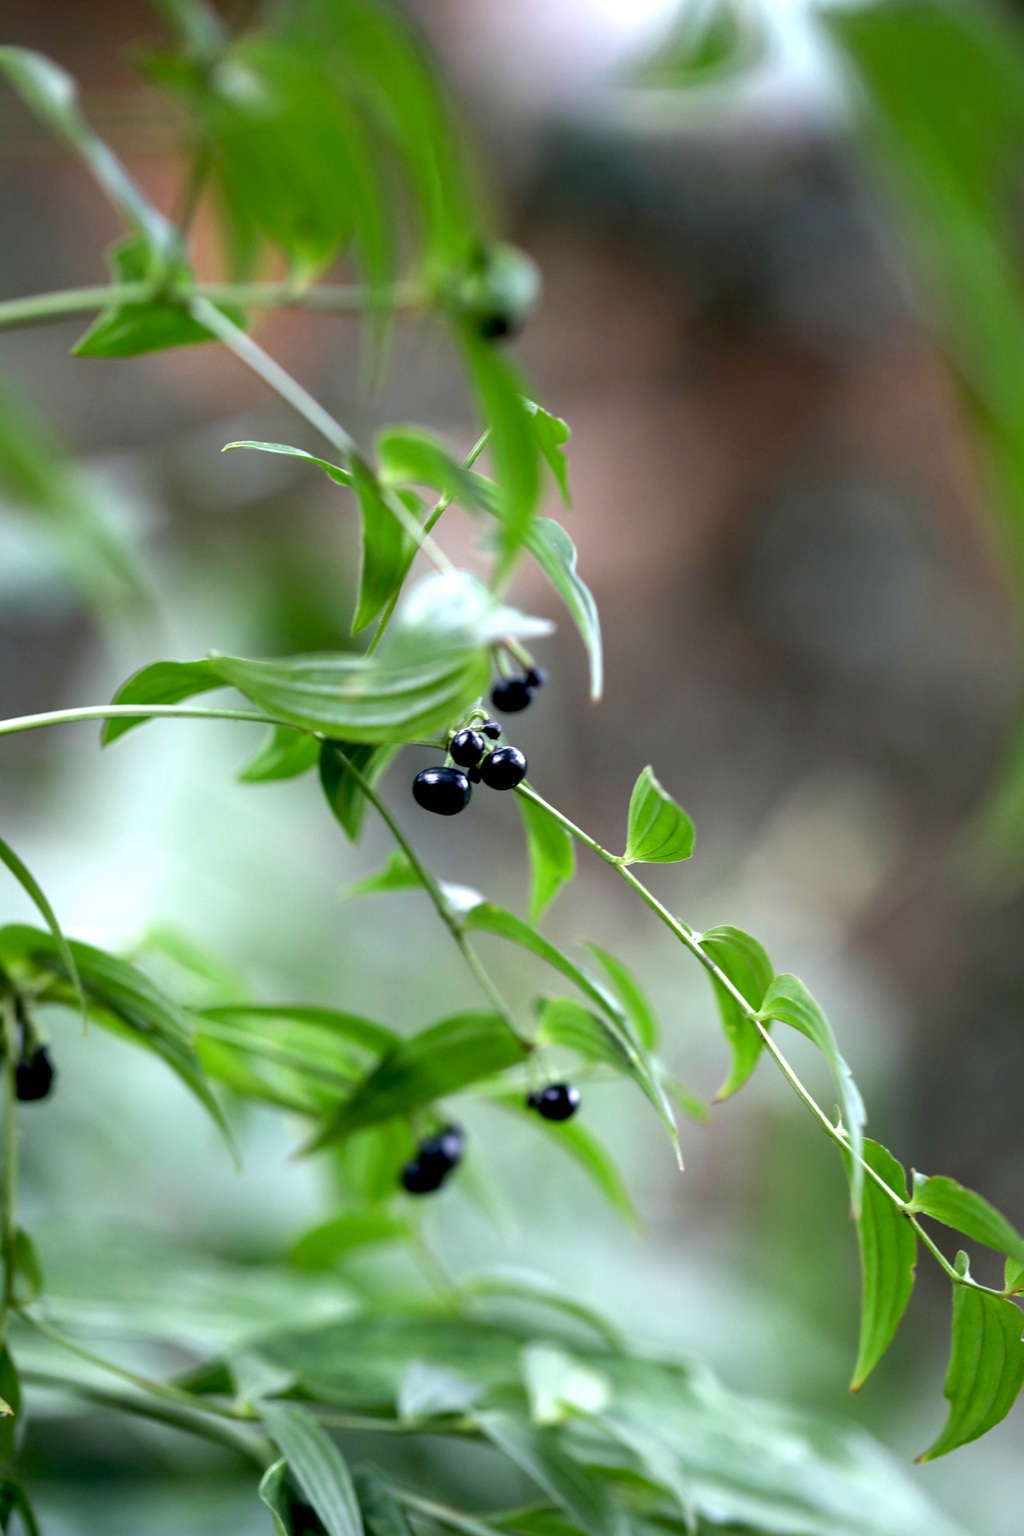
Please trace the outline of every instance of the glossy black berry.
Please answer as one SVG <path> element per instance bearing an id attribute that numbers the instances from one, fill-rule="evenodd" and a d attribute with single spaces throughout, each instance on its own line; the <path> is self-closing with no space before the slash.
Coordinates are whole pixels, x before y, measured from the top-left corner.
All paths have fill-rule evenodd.
<path id="1" fill-rule="evenodd" d="M 422 808 L 443 816 L 454 816 L 466 808 L 471 797 L 471 786 L 465 774 L 460 769 L 445 767 L 434 767 L 421 771 L 413 780 L 413 794 L 416 801 Z"/>
<path id="2" fill-rule="evenodd" d="M 495 740 L 499 739 L 502 733 L 502 728 L 500 723 L 492 719 L 487 719 L 482 722 L 480 728 L 481 732 L 490 739 Z"/>
<path id="3" fill-rule="evenodd" d="M 18 1062 L 16 1069 L 16 1095 L 18 1100 L 25 1102 L 42 1100 L 49 1095 L 56 1074 L 52 1060 L 45 1046 L 39 1046 L 32 1054 Z"/>
<path id="4" fill-rule="evenodd" d="M 449 1123 L 440 1132 L 424 1141 L 419 1148 L 416 1160 L 425 1173 L 439 1172 L 442 1179 L 461 1162 L 464 1153 L 465 1135 L 461 1127 Z"/>
<path id="5" fill-rule="evenodd" d="M 528 1107 L 536 1110 L 543 1118 L 553 1121 L 563 1121 L 572 1117 L 577 1111 L 580 1100 L 579 1090 L 573 1084 L 563 1083 L 554 1083 L 531 1093 L 527 1100 Z"/>
<path id="6" fill-rule="evenodd" d="M 527 773 L 527 761 L 523 753 L 517 748 L 508 746 L 495 749 L 484 761 L 480 769 L 482 780 L 490 788 L 501 791 L 512 790 L 521 783 Z"/>
<path id="7" fill-rule="evenodd" d="M 535 667 L 530 667 L 526 673 L 524 680 L 529 687 L 534 689 L 539 688 L 545 685 L 547 681 L 547 673 L 542 669 Z"/>
<path id="8" fill-rule="evenodd" d="M 467 770 L 467 778 L 471 784 L 479 784 L 482 780 L 481 772 L 479 767 L 474 767 Z"/>
<path id="9" fill-rule="evenodd" d="M 402 1171 L 401 1182 L 406 1191 L 413 1195 L 420 1195 L 434 1192 L 440 1188 L 448 1170 L 442 1170 L 432 1167 L 424 1167 L 418 1157 L 406 1164 Z"/>
<path id="10" fill-rule="evenodd" d="M 494 686 L 491 693 L 491 701 L 494 708 L 503 713 L 519 712 L 528 706 L 532 697 L 532 690 L 524 678 L 519 677 L 501 678 Z"/>
<path id="11" fill-rule="evenodd" d="M 484 738 L 477 730 L 466 728 L 457 732 L 449 744 L 449 753 L 455 763 L 463 768 L 474 768 L 479 762 L 485 747 Z"/>

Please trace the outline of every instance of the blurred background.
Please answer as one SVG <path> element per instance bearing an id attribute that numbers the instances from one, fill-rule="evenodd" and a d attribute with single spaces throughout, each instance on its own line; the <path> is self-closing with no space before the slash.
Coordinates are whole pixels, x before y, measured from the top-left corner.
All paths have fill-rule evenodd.
<path id="1" fill-rule="evenodd" d="M 582 648 L 538 574 L 524 570 L 517 599 L 560 622 L 542 657 L 552 682 L 513 729 L 538 789 L 610 846 L 621 838 L 631 782 L 647 761 L 696 820 L 694 861 L 651 876 L 660 897 L 698 928 L 731 921 L 762 937 L 778 969 L 798 971 L 824 1003 L 869 1104 L 873 1133 L 922 1172 L 954 1174 L 1024 1225 L 1024 955 L 1007 820 L 993 819 L 1020 693 L 1021 650 L 1012 516 L 978 382 L 951 341 L 942 269 L 863 126 L 860 88 L 818 12 L 795 0 L 724 12 L 688 7 L 673 79 L 632 86 L 679 9 L 668 0 L 425 0 L 413 10 L 441 58 L 492 191 L 496 223 L 541 266 L 544 302 L 515 352 L 546 405 L 571 423 L 572 533 L 602 614 L 608 663 L 605 699 L 589 704 Z M 154 603 L 109 603 L 119 579 L 33 510 L 31 488 L 11 481 L 0 509 L 0 714 L 104 701 L 129 671 L 158 656 L 285 653 L 346 645 L 358 551 L 353 506 L 332 487 L 287 459 L 219 454 L 232 438 L 318 444 L 215 346 L 123 361 L 69 359 L 81 321 L 0 334 L 4 422 L 62 484 L 70 526 L 100 525 L 130 553 Z M 838 1163 L 767 1063 L 744 1093 L 683 1130 L 687 1173 L 678 1175 L 654 1119 L 628 1087 L 595 1089 L 583 1113 L 617 1151 L 646 1227 L 626 1234 L 578 1173 L 496 1110 L 467 1115 L 497 1218 L 463 1195 L 446 1196 L 432 1214 L 436 1242 L 458 1270 L 495 1258 L 545 1268 L 612 1313 L 633 1338 L 708 1361 L 731 1386 L 844 1415 L 872 1429 L 908 1464 L 939 1427 L 949 1288 L 924 1265 L 907 1326 L 859 1398 L 846 1394 L 857 1334 L 857 1260 Z M 261 996 L 332 1003 L 406 1027 L 425 1023 L 473 996 L 416 893 L 343 901 L 343 887 L 384 860 L 387 840 L 371 825 L 358 850 L 344 843 L 312 780 L 248 788 L 233 779 L 257 746 L 250 726 L 153 723 L 103 754 L 87 725 L 6 740 L 0 788 L 2 824 L 76 937 L 129 948 L 156 924 L 213 949 Z M 278 1116 L 251 1113 L 241 1176 L 169 1076 L 70 1019 L 54 1022 L 61 1085 L 51 1110 L 25 1115 L 26 1225 L 40 1230 L 49 1278 L 90 1310 L 122 1255 L 125 1295 L 157 1303 L 159 1265 L 134 1261 L 136 1233 L 186 1241 L 213 1256 L 202 1301 L 214 1314 L 225 1289 L 271 1315 L 277 1298 L 244 1281 L 247 1261 L 283 1252 L 323 1206 L 322 1174 L 294 1162 Z M 76 1426 L 54 1419 L 31 1443 L 48 1533 L 262 1530 L 252 1493 L 168 1438 Z M 2 40 L 47 52 L 81 79 L 88 114 L 163 208 L 179 196 L 174 118 L 132 70 L 133 49 L 160 25 L 139 0 L 7 0 Z M 433 323 L 402 323 L 382 390 L 366 394 L 358 322 L 291 313 L 259 320 L 258 338 L 362 440 L 384 421 L 421 421 L 465 453 L 476 434 L 464 382 Z M 80 168 L 6 96 L 0 103 L 0 298 L 106 280 L 102 252 L 118 230 Z M 726 1053 L 705 979 L 605 870 L 587 862 L 548 920 L 553 937 L 607 942 L 648 981 L 678 1074 L 709 1100 L 725 1075 Z M 421 763 L 408 751 L 386 781 L 391 803 L 438 873 L 523 911 L 527 877 L 518 813 L 497 796 L 443 827 L 413 807 L 406 785 Z M 1016 1536 L 1024 1490 L 1020 1413 L 979 1443 L 911 1475 L 977 1536 Z M 489 959 L 524 1007 L 539 983 L 496 949 Z M 328 1281 L 294 1277 L 289 1306 L 328 1305 Z M 1020 258 L 1020 155 L 1005 163 Z M 451 519 L 442 541 L 467 558 L 471 529 Z M 58 1447 L 79 1457 L 75 1477 L 48 1475 Z M 13 883 L 3 891 L 6 918 L 29 916 Z"/>

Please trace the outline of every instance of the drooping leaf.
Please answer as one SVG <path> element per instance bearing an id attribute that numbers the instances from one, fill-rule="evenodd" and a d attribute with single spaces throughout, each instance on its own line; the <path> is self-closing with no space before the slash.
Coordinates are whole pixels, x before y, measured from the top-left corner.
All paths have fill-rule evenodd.
<path id="1" fill-rule="evenodd" d="M 950 1406 L 947 1422 L 937 1440 L 917 1459 L 930 1461 L 984 1435 L 1008 1414 L 1024 1385 L 1024 1320 L 1018 1305 L 965 1284 L 954 1285 L 951 1355 L 944 1390 Z"/>
<path id="2" fill-rule="evenodd" d="M 588 1536 L 625 1536 L 629 1528 L 625 1513 L 614 1501 L 604 1485 L 566 1451 L 557 1430 L 537 1427 L 506 1412 L 491 1410 L 476 1415 L 478 1425 L 487 1438 L 565 1511 L 574 1525 Z"/>
<path id="3" fill-rule="evenodd" d="M 525 1058 L 526 1048 L 499 1013 L 471 1012 L 451 1017 L 393 1046 L 328 1120 L 306 1149 L 312 1151 L 342 1141 L 364 1127 L 430 1103 L 517 1064 Z"/>
<path id="4" fill-rule="evenodd" d="M 284 1455 L 291 1477 L 321 1522 L 328 1536 L 363 1536 L 362 1516 L 347 1465 L 338 1447 L 310 1412 L 297 1405 L 275 1401 L 261 1403 L 259 1409 L 261 1418 L 271 1437 Z"/>
<path id="5" fill-rule="evenodd" d="M 315 736 L 286 726 L 277 726 L 272 728 L 267 740 L 255 756 L 238 775 L 240 783 L 259 783 L 279 781 L 300 776 L 314 767 L 320 756 L 321 744 Z"/>
<path id="6" fill-rule="evenodd" d="M 869 1177 L 864 1183 L 861 1210 L 857 1222 L 862 1284 L 860 1337 L 851 1390 L 858 1391 L 886 1351 L 895 1334 L 913 1290 L 918 1240 L 909 1219 Z M 865 1137 L 863 1148 L 864 1159 L 902 1200 L 907 1198 L 905 1171 L 882 1145 Z"/>
<path id="7" fill-rule="evenodd" d="M 363 532 L 358 598 L 351 632 L 358 633 L 377 617 L 401 585 L 409 566 L 414 546 L 388 500 L 389 493 L 383 491 L 375 476 L 358 458 L 353 457 L 350 465 L 353 485 L 361 508 Z"/>
<path id="8" fill-rule="evenodd" d="M 774 976 L 774 969 L 763 945 L 742 930 L 726 925 L 707 930 L 700 938 L 700 944 L 755 1011 L 760 1008 Z M 721 1101 L 735 1093 L 749 1078 L 757 1064 L 763 1047 L 763 1040 L 755 1026 L 731 992 L 716 979 L 711 978 L 723 1028 L 732 1053 L 731 1068 L 716 1097 Z"/>
<path id="9" fill-rule="evenodd" d="M 691 857 L 694 844 L 694 826 L 686 813 L 665 791 L 649 766 L 643 770 L 635 784 L 630 800 L 626 851 L 622 858 L 624 865 L 639 862 L 658 863 L 675 862 Z"/>
<path id="10" fill-rule="evenodd" d="M 399 749 L 394 745 L 375 746 L 353 742 L 324 741 L 319 748 L 320 779 L 324 794 L 333 813 L 350 841 L 358 841 L 369 805 L 369 801 L 347 765 L 345 759 L 372 788 L 376 787 Z"/>
<path id="11" fill-rule="evenodd" d="M 18 1513 L 24 1532 L 24 1536 L 41 1536 L 40 1529 L 27 1492 L 18 1480 L 9 1474 L 2 1474 L 0 1478 L 0 1528 L 5 1533 L 13 1529 L 11 1522 L 12 1515 Z"/>
<path id="12" fill-rule="evenodd" d="M 112 702 L 118 705 L 176 704 L 196 695 L 223 686 L 222 680 L 208 660 L 177 662 L 162 661 L 151 664 L 132 675 L 117 691 Z M 101 741 L 105 746 L 135 727 L 145 723 L 148 716 L 116 717 L 107 720 L 102 727 Z"/>
<path id="13" fill-rule="evenodd" d="M 654 1050 L 658 1042 L 658 1024 L 653 1008 L 646 994 L 635 977 L 622 961 L 605 949 L 588 940 L 587 948 L 604 970 L 629 1016 L 640 1042 L 646 1050 Z"/>
<path id="14" fill-rule="evenodd" d="M 831 1027 L 822 1009 L 803 982 L 791 974 L 783 973 L 772 980 L 758 1014 L 764 1024 L 776 1018 L 801 1032 L 817 1046 L 829 1063 L 836 1086 L 843 1120 L 853 1154 L 851 1177 L 852 1206 L 855 1216 L 859 1214 L 864 1177 L 860 1160 L 863 1156 L 864 1128 L 867 1113 L 862 1098 L 846 1062 L 839 1052 Z"/>
<path id="15" fill-rule="evenodd" d="M 1024 1239 L 998 1210 L 982 1197 L 948 1177 L 928 1177 L 915 1173 L 910 1208 L 914 1213 L 930 1217 L 962 1234 L 998 1251 L 1014 1263 L 1024 1266 Z"/>
<path id="16" fill-rule="evenodd" d="M 291 1262 L 301 1269 L 328 1270 L 341 1258 L 358 1249 L 407 1240 L 411 1231 L 409 1223 L 403 1218 L 384 1211 L 356 1208 L 341 1213 L 309 1229 L 294 1244 L 290 1254 Z"/>
<path id="17" fill-rule="evenodd" d="M 603 1018 L 572 998 L 552 998 L 545 1001 L 541 1012 L 536 1039 L 537 1045 L 561 1047 L 575 1051 L 586 1060 L 604 1063 L 621 1072 L 630 1073 L 632 1063 L 630 1055 L 619 1037 Z"/>
<path id="18" fill-rule="evenodd" d="M 569 1121 L 553 1122 L 540 1117 L 526 1105 L 521 1094 L 495 1094 L 494 1101 L 504 1109 L 529 1122 L 532 1128 L 547 1136 L 551 1143 L 573 1159 L 623 1220 L 635 1232 L 642 1231 L 643 1223 L 624 1179 L 612 1156 L 599 1139 L 575 1118 Z"/>
<path id="19" fill-rule="evenodd" d="M 343 893 L 348 898 L 363 895 L 410 889 L 423 889 L 420 874 L 415 870 L 402 850 L 394 849 L 380 870 L 347 886 Z"/>
<path id="20" fill-rule="evenodd" d="M 570 438 L 570 428 L 563 419 L 554 415 L 535 402 L 527 400 L 526 404 L 528 412 L 532 418 L 534 430 L 539 448 L 555 479 L 563 501 L 566 505 L 570 504 L 567 457 L 562 451 Z"/>
<path id="21" fill-rule="evenodd" d="M 285 1459 L 281 1458 L 270 1466 L 261 1479 L 258 1489 L 259 1498 L 270 1511 L 273 1519 L 275 1536 L 293 1536 L 288 1523 L 290 1500 L 288 1496 L 287 1481 L 288 1466 Z"/>
<path id="22" fill-rule="evenodd" d="M 361 1016 L 324 1006 L 280 1003 L 260 1003 L 248 1001 L 207 1007 L 197 1011 L 200 1018 L 216 1021 L 284 1021 L 312 1028 L 371 1052 L 380 1053 L 388 1050 L 401 1039 L 393 1030 Z"/>
<path id="23" fill-rule="evenodd" d="M 565 883 L 572 880 L 575 869 L 575 854 L 572 838 L 546 811 L 525 795 L 517 796 L 526 832 L 531 871 L 530 921 L 536 926 L 547 907 Z"/>
<path id="24" fill-rule="evenodd" d="M 317 466 L 325 472 L 332 481 L 342 486 L 351 487 L 353 483 L 352 477 L 348 470 L 305 451 L 288 445 L 254 440 L 239 440 L 227 443 L 221 452 L 244 449 L 298 458 Z"/>
<path id="25" fill-rule="evenodd" d="M 539 452 L 533 421 L 521 388 L 521 382 L 506 359 L 464 326 L 461 331 L 463 350 L 481 418 L 491 432 L 490 453 L 499 490 L 500 519 L 502 524 L 502 564 L 506 569 L 525 541 L 540 493 Z"/>
<path id="26" fill-rule="evenodd" d="M 26 892 L 47 923 L 84 1020 L 86 1016 L 86 1001 L 72 950 L 49 900 L 28 868 L 5 840 L 0 837 L 0 860 Z"/>
<path id="27" fill-rule="evenodd" d="M 596 603 L 590 590 L 577 572 L 577 553 L 571 537 L 557 521 L 536 516 L 531 521 L 524 536 L 524 545 L 534 557 L 565 604 L 580 634 L 588 653 L 590 669 L 590 697 L 595 700 L 600 699 L 603 689 L 603 658 L 600 622 Z"/>
<path id="28" fill-rule="evenodd" d="M 416 484 L 430 487 L 448 501 L 457 501 L 472 509 L 480 508 L 483 502 L 477 479 L 451 456 L 436 439 L 422 429 L 402 426 L 385 428 L 377 435 L 377 452 L 382 482 L 389 484 Z"/>

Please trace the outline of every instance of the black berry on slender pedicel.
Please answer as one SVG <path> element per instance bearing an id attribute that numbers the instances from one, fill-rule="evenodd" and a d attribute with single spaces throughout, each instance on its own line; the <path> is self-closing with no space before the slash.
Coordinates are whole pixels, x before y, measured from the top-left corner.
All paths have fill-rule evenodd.
<path id="1" fill-rule="evenodd" d="M 523 753 L 515 747 L 507 746 L 498 748 L 489 755 L 480 766 L 480 772 L 483 782 L 490 788 L 501 791 L 513 789 L 523 781 L 527 771 L 527 761 Z"/>
<path id="2" fill-rule="evenodd" d="M 532 690 L 523 677 L 511 677 L 501 679 L 492 687 L 491 701 L 494 708 L 500 712 L 507 713 L 519 712 L 528 706 L 532 697 Z"/>
<path id="3" fill-rule="evenodd" d="M 472 791 L 467 775 L 457 768 L 435 767 L 424 770 L 417 774 L 413 782 L 413 795 L 418 804 L 423 808 L 436 814 L 447 816 L 458 814 L 468 805 Z"/>
<path id="4" fill-rule="evenodd" d="M 461 1127 L 449 1123 L 435 1135 L 424 1140 L 413 1159 L 404 1166 L 401 1176 L 401 1183 L 408 1193 L 417 1195 L 435 1192 L 440 1188 L 448 1176 L 460 1163 L 464 1154 L 465 1135 Z"/>
<path id="5" fill-rule="evenodd" d="M 31 1055 L 21 1058 L 16 1067 L 16 1096 L 18 1100 L 25 1102 L 37 1101 L 46 1098 L 50 1093 L 56 1073 L 51 1057 L 45 1046 L 38 1046 Z"/>
<path id="6" fill-rule="evenodd" d="M 527 686 L 532 689 L 536 689 L 545 685 L 547 681 L 547 673 L 542 669 L 532 666 L 527 671 L 525 675 L 524 680 Z"/>
<path id="7" fill-rule="evenodd" d="M 475 729 L 465 728 L 455 734 L 449 746 L 449 753 L 455 763 L 461 767 L 469 769 L 477 766 L 484 751 L 485 743 L 483 736 Z"/>
<path id="8" fill-rule="evenodd" d="M 577 1111 L 580 1101 L 579 1091 L 574 1085 L 566 1083 L 553 1083 L 531 1093 L 527 1099 L 528 1107 L 536 1110 L 543 1118 L 554 1121 L 563 1121 L 572 1117 Z"/>
<path id="9" fill-rule="evenodd" d="M 484 735 L 493 740 L 499 739 L 502 733 L 502 728 L 499 722 L 493 719 L 489 718 L 483 721 L 480 726 L 480 730 Z"/>

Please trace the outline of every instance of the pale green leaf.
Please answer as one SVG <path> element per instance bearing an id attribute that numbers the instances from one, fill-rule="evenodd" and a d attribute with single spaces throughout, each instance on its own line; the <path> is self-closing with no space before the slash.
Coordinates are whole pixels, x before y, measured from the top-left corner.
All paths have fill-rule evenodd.
<path id="1" fill-rule="evenodd" d="M 284 1455 L 289 1471 L 299 1490 L 318 1516 L 328 1536 L 363 1536 L 362 1518 L 346 1462 L 338 1448 L 311 1413 L 299 1406 L 278 1402 L 264 1402 L 259 1405 L 260 1416 L 271 1437 Z"/>
<path id="2" fill-rule="evenodd" d="M 599 614 L 593 595 L 577 572 L 577 554 L 573 541 L 565 529 L 553 519 L 535 517 L 531 521 L 524 536 L 524 545 L 534 557 L 565 604 L 580 634 L 588 653 L 590 670 L 590 697 L 599 700 L 603 689 L 603 655 Z"/>
<path id="3" fill-rule="evenodd" d="M 755 1011 L 760 1008 L 774 976 L 773 966 L 763 946 L 743 930 L 726 925 L 713 928 L 701 935 L 700 944 Z M 731 1069 L 717 1095 L 719 1101 L 728 1098 L 748 1080 L 758 1062 L 763 1046 L 762 1036 L 730 990 L 716 978 L 711 977 L 724 1032 L 732 1053 Z"/>
<path id="4" fill-rule="evenodd" d="M 862 1286 L 860 1337 L 851 1390 L 858 1391 L 892 1342 L 913 1290 L 918 1238 L 908 1218 L 870 1177 L 864 1183 L 861 1209 L 857 1224 Z M 863 1148 L 865 1161 L 903 1201 L 907 1197 L 905 1172 L 900 1164 L 878 1143 L 865 1137 Z"/>
<path id="5" fill-rule="evenodd" d="M 47 923 L 66 973 L 72 987 L 84 1022 L 87 1012 L 85 996 L 73 952 L 50 902 L 29 869 L 5 840 L 0 837 L 0 860 L 23 888 Z"/>
<path id="6" fill-rule="evenodd" d="M 477 1422 L 484 1435 L 566 1513 L 577 1528 L 587 1536 L 627 1536 L 629 1525 L 624 1511 L 616 1504 L 607 1488 L 567 1452 L 557 1430 L 537 1427 L 506 1412 L 489 1411 L 477 1414 Z"/>
<path id="7" fill-rule="evenodd" d="M 630 801 L 626 852 L 620 861 L 626 865 L 638 862 L 658 863 L 675 862 L 691 857 L 694 844 L 694 827 L 686 813 L 665 791 L 648 765 L 642 772 L 635 784 Z"/>
<path id="8" fill-rule="evenodd" d="M 524 823 L 530 860 L 531 878 L 530 921 L 536 926 L 547 907 L 557 895 L 562 886 L 572 880 L 575 870 L 575 854 L 572 838 L 545 809 L 525 795 L 518 795 L 517 799 Z"/>
<path id="9" fill-rule="evenodd" d="M 950 1406 L 948 1419 L 938 1439 L 917 1459 L 931 1461 L 981 1436 L 1007 1416 L 1024 1384 L 1024 1320 L 1016 1304 L 966 1284 L 954 1285 L 951 1353 L 944 1391 Z"/>
<path id="10" fill-rule="evenodd" d="M 348 885 L 342 893 L 346 898 L 385 892 L 423 888 L 420 874 L 413 868 L 403 850 L 394 849 L 380 870 Z"/>
<path id="11" fill-rule="evenodd" d="M 622 961 L 605 949 L 593 942 L 588 941 L 587 948 L 604 970 L 631 1020 L 638 1039 L 647 1051 L 655 1050 L 658 1042 L 658 1023 L 650 1000 L 632 973 Z"/>
<path id="12" fill-rule="evenodd" d="M 1024 1239 L 998 1210 L 982 1197 L 948 1177 L 927 1177 L 915 1173 L 910 1208 L 916 1214 L 928 1216 L 968 1237 L 998 1251 L 1017 1265 L 1024 1265 Z"/>
<path id="13" fill-rule="evenodd" d="M 255 756 L 238 775 L 239 781 L 246 783 L 259 783 L 285 780 L 299 776 L 316 766 L 320 752 L 320 743 L 316 737 L 288 726 L 277 726 L 272 728 L 268 739 Z"/>
<path id="14" fill-rule="evenodd" d="M 221 452 L 243 449 L 259 451 L 298 458 L 317 466 L 325 472 L 331 480 L 340 485 L 351 487 L 353 483 L 352 475 L 344 468 L 298 448 L 288 445 L 268 442 L 248 440 L 239 440 L 227 443 Z"/>

